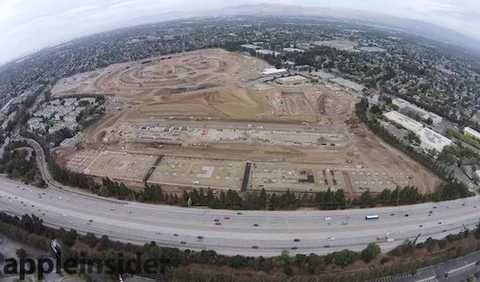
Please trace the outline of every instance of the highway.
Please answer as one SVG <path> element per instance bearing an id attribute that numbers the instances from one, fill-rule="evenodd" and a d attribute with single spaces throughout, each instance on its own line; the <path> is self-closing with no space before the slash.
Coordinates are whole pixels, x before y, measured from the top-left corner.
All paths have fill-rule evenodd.
<path id="1" fill-rule="evenodd" d="M 28 214 L 35 214 L 43 219 L 47 225 L 55 227 L 73 228 L 82 233 L 91 232 L 97 235 L 107 235 L 112 239 L 141 244 L 155 240 L 159 245 L 171 247 L 188 248 L 196 250 L 211 249 L 223 254 L 232 255 L 272 256 L 280 254 L 282 250 L 287 249 L 293 254 L 300 253 L 308 254 L 312 253 L 323 254 L 347 248 L 354 250 L 360 250 L 368 244 L 384 237 L 393 238 L 394 242 L 379 242 L 383 250 L 388 250 L 407 239 L 413 238 L 422 233 L 420 241 L 428 237 L 441 238 L 450 233 L 458 233 L 466 226 L 473 229 L 479 220 L 478 210 L 480 206 L 479 197 L 436 204 L 430 203 L 412 206 L 338 211 L 246 211 L 238 212 L 234 211 L 201 209 L 105 200 L 99 197 L 92 197 L 57 189 L 41 189 L 24 185 L 2 177 L 0 181 L 0 209 L 17 215 Z M 365 215 L 379 214 L 379 220 L 365 221 Z"/>
<path id="2" fill-rule="evenodd" d="M 480 219 L 480 196 L 471 198 L 439 203 L 428 203 L 409 206 L 331 211 L 237 211 L 188 208 L 160 205 L 153 205 L 108 199 L 82 192 L 73 188 L 62 186 L 52 180 L 44 162 L 43 149 L 31 139 L 29 142 L 37 152 L 37 160 L 50 188 L 42 189 L 25 185 L 0 176 L 0 211 L 4 211 L 17 215 L 34 214 L 42 218 L 47 225 L 54 227 L 73 228 L 81 233 L 91 232 L 99 236 L 108 235 L 111 239 L 139 244 L 154 241 L 163 246 L 197 250 L 208 249 L 227 255 L 272 256 L 279 255 L 284 249 L 289 250 L 291 254 L 324 254 L 344 249 L 361 250 L 370 242 L 378 242 L 384 251 L 389 250 L 408 239 L 412 239 L 419 235 L 419 242 L 429 238 L 442 238 L 449 234 L 457 233 L 466 228 L 474 229 Z M 366 215 L 379 215 L 379 220 L 365 220 Z"/>
<path id="3" fill-rule="evenodd" d="M 462 257 L 453 259 L 434 265 L 423 268 L 417 269 L 415 273 L 405 273 L 371 280 L 368 282 L 409 282 L 413 281 L 418 282 L 434 282 L 438 281 L 445 282 L 451 282 L 466 281 L 473 276 L 478 279 L 480 276 L 480 252 L 475 252 Z"/>

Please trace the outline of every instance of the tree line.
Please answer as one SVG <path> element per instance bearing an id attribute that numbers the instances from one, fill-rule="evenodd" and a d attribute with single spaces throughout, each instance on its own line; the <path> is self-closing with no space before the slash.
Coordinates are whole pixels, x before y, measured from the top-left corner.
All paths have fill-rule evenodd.
<path id="1" fill-rule="evenodd" d="M 367 99 L 363 99 L 355 106 L 358 117 L 369 126 L 372 131 L 389 143 L 405 152 L 410 156 L 435 172 L 446 181 L 431 194 L 421 194 L 416 187 L 398 187 L 393 190 L 385 189 L 380 194 L 371 193 L 368 189 L 357 197 L 348 197 L 343 190 L 328 190 L 315 193 L 295 193 L 288 190 L 282 193 L 268 193 L 263 189 L 259 191 L 240 192 L 232 190 L 221 191 L 217 192 L 207 189 L 186 191 L 181 195 L 165 192 L 160 185 L 145 183 L 144 191 L 134 191 L 123 183 L 114 181 L 108 178 L 103 178 L 100 183 L 94 177 L 71 171 L 58 165 L 50 156 L 49 149 L 45 140 L 37 136 L 29 136 L 41 144 L 45 152 L 49 169 L 54 179 L 63 184 L 81 188 L 101 196 L 151 203 L 158 203 L 185 206 L 205 206 L 216 209 L 267 210 L 293 210 L 303 207 L 311 207 L 326 210 L 344 209 L 355 207 L 370 207 L 386 205 L 399 205 L 414 204 L 429 201 L 440 201 L 456 199 L 471 196 L 468 187 L 452 178 L 447 176 L 444 167 L 435 162 L 429 157 L 413 150 L 410 146 L 406 147 L 380 125 L 378 121 L 369 119 L 367 113 L 369 107 Z"/>
<path id="2" fill-rule="evenodd" d="M 302 273 L 320 273 L 320 271 L 311 270 L 307 272 L 307 265 L 319 259 L 324 260 L 325 265 L 334 265 L 342 267 L 346 267 L 356 261 L 361 260 L 367 263 L 380 255 L 380 248 L 374 243 L 370 244 L 361 252 L 342 251 L 333 253 L 324 257 L 315 255 L 291 257 L 287 251 L 283 252 L 281 256 L 272 258 L 236 256 L 226 256 L 218 254 L 214 251 L 206 250 L 197 252 L 190 250 L 183 251 L 175 248 L 160 247 L 154 242 L 147 243 L 143 246 L 138 246 L 127 243 L 112 241 L 105 235 L 99 238 L 90 232 L 83 236 L 73 229 L 69 230 L 46 227 L 41 219 L 35 216 L 24 215 L 20 218 L 0 212 L 0 231 L 9 238 L 47 252 L 50 240 L 56 239 L 62 242 L 62 259 L 65 260 L 71 257 L 80 257 L 80 253 L 87 254 L 90 259 L 104 259 L 110 257 L 115 258 L 115 253 L 122 253 L 124 259 L 133 258 L 138 254 L 145 260 L 150 259 L 161 260 L 167 269 L 167 275 L 172 275 L 175 268 L 192 264 L 199 264 L 212 265 L 237 269 L 249 269 L 268 272 L 284 271 L 289 275 L 293 274 L 293 264 L 297 264 L 295 272 Z M 297 266 L 305 265 L 302 270 Z M 132 273 L 141 275 L 143 273 Z"/>
<path id="3" fill-rule="evenodd" d="M 35 159 L 35 150 L 28 151 L 29 147 L 25 142 L 12 142 L 4 147 L 4 152 L 0 161 L 0 173 L 5 173 L 9 178 L 18 179 L 27 184 L 35 185 L 41 188 L 45 187 L 46 185 L 36 164 Z"/>
<path id="4" fill-rule="evenodd" d="M 359 197 L 349 198 L 343 190 L 327 190 L 314 193 L 295 193 L 289 190 L 281 193 L 268 192 L 264 189 L 259 191 L 239 192 L 234 190 L 216 191 L 209 189 L 194 189 L 190 191 L 184 191 L 182 195 L 166 192 L 162 189 L 161 185 L 145 183 L 143 191 L 132 190 L 123 183 L 111 180 L 107 177 L 102 179 L 101 183 L 97 183 L 93 177 L 67 170 L 54 162 L 50 162 L 52 175 L 54 179 L 64 184 L 82 188 L 101 196 L 156 204 L 167 204 L 187 207 L 192 206 L 200 206 L 215 209 L 250 210 L 295 210 L 302 207 L 308 207 L 326 210 L 346 209 L 358 207 L 362 208 L 380 206 L 417 204 L 429 201 L 438 201 L 451 200 L 469 196 L 470 192 L 466 186 L 457 182 L 447 182 L 439 186 L 434 193 L 426 194 L 419 192 L 417 188 L 412 186 L 398 187 L 393 190 L 385 189 L 380 193 L 372 193 L 367 189 Z"/>
<path id="5" fill-rule="evenodd" d="M 376 118 L 369 118 L 368 114 L 369 110 L 369 104 L 367 98 L 362 98 L 360 102 L 356 104 L 356 113 L 360 120 L 366 124 L 369 128 L 372 131 L 383 140 L 394 147 L 400 150 L 419 163 L 434 173 L 445 182 L 440 187 L 436 187 L 436 191 L 429 195 L 425 195 L 427 200 L 440 201 L 449 200 L 473 196 L 473 194 L 464 183 L 458 181 L 447 168 L 448 164 L 443 162 L 445 152 L 442 152 L 437 159 L 430 155 L 419 152 L 409 145 L 404 143 L 393 135 L 380 124 Z M 373 106 L 370 110 L 375 112 L 374 107 Z"/>
<path id="6" fill-rule="evenodd" d="M 36 141 L 40 143 L 45 151 L 49 170 L 53 178 L 62 184 L 80 188 L 101 196 L 157 204 L 166 204 L 182 206 L 204 206 L 215 209 L 262 210 L 293 210 L 303 207 L 308 207 L 326 210 L 344 209 L 356 207 L 371 207 L 389 205 L 403 205 L 420 203 L 428 201 L 440 201 L 456 199 L 472 195 L 467 187 L 461 183 L 450 180 L 439 186 L 433 194 L 421 194 L 416 187 L 398 187 L 393 190 L 386 189 L 379 193 L 372 193 L 367 189 L 360 195 L 352 198 L 346 195 L 343 190 L 327 190 L 314 193 L 297 193 L 287 190 L 286 192 L 278 193 L 267 192 L 263 189 L 259 191 L 238 192 L 233 190 L 215 191 L 208 189 L 194 189 L 190 191 L 185 191 L 181 194 L 165 192 L 160 185 L 145 183 L 143 191 L 133 190 L 123 183 L 111 180 L 107 177 L 97 181 L 91 176 L 71 171 L 57 164 L 50 156 L 48 147 L 42 139 L 37 137 Z"/>
<path id="7" fill-rule="evenodd" d="M 214 269 L 215 275 L 226 277 L 235 271 L 248 272 L 255 271 L 255 277 L 266 275 L 266 281 L 274 281 L 280 277 L 286 278 L 295 276 L 296 281 L 309 281 L 313 278 L 323 281 L 357 281 L 392 275 L 396 273 L 414 272 L 417 268 L 426 266 L 456 257 L 463 256 L 480 248 L 480 223 L 474 231 L 466 230 L 439 240 L 429 238 L 424 242 L 408 241 L 386 254 L 382 254 L 379 246 L 375 243 L 368 244 L 363 250 L 358 252 L 347 250 L 338 251 L 322 256 L 313 254 L 307 255 L 298 254 L 292 257 L 286 249 L 278 257 L 266 257 L 225 256 L 210 250 L 197 251 L 176 249 L 158 246 L 155 242 L 149 242 L 141 246 L 113 241 L 107 236 L 98 237 L 91 233 L 83 235 L 74 230 L 54 229 L 44 225 L 42 219 L 35 216 L 25 215 L 21 217 L 0 213 L 0 233 L 8 238 L 44 251 L 49 251 L 49 240 L 58 239 L 62 245 L 62 259 L 85 257 L 94 262 L 99 259 L 117 259 L 120 252 L 124 260 L 134 258 L 138 255 L 144 260 L 153 259 L 163 262 L 158 270 L 159 276 L 153 278 L 165 280 L 188 281 L 195 277 L 203 277 L 194 281 L 212 281 L 208 271 L 203 270 Z M 185 271 L 185 267 L 199 265 L 201 270 L 195 270 Z M 130 273 L 137 275 L 147 275 L 142 273 Z"/>

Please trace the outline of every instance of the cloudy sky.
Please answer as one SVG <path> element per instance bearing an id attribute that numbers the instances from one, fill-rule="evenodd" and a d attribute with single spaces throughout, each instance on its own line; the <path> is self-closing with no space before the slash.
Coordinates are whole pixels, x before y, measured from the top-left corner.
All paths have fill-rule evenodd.
<path id="1" fill-rule="evenodd" d="M 340 0 L 201 0 L 86 0 L 76 1 L 54 0 L 0 0 L 0 33 L 2 37 L 0 48 L 0 64 L 42 48 L 84 35 L 130 25 L 142 17 L 164 14 L 177 11 L 192 12 L 246 4 L 272 3 L 339 8 L 348 8 L 372 11 L 407 18 L 419 19 L 456 30 L 476 39 L 480 39 L 480 0 Z M 159 16 L 158 21 L 164 20 Z"/>

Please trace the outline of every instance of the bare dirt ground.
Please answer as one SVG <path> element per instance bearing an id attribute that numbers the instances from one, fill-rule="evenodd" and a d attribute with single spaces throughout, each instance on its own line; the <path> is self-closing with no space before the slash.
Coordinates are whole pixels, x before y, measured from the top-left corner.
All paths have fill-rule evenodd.
<path id="1" fill-rule="evenodd" d="M 289 189 L 301 192 L 313 192 L 328 189 L 343 189 L 353 196 L 365 191 L 379 192 L 385 188 L 393 189 L 397 186 L 414 185 L 425 192 L 432 191 L 441 180 L 399 151 L 385 144 L 357 121 L 347 124 L 347 120 L 355 120 L 353 110 L 357 99 L 345 92 L 335 90 L 323 84 L 312 85 L 306 80 L 298 85 L 285 85 L 263 79 L 261 72 L 269 65 L 258 59 L 217 49 L 209 49 L 114 65 L 107 68 L 61 80 L 52 91 L 54 96 L 77 94 L 96 94 L 107 95 L 107 114 L 102 120 L 87 130 L 83 142 L 76 148 L 65 148 L 58 150 L 57 160 L 73 170 L 101 177 L 106 176 L 142 186 L 143 181 L 182 187 L 210 187 L 216 189 L 240 189 L 247 161 L 254 164 L 249 188 L 254 190 L 264 188 L 271 191 L 284 191 Z M 313 182 L 307 179 L 309 174 L 313 177 Z"/>

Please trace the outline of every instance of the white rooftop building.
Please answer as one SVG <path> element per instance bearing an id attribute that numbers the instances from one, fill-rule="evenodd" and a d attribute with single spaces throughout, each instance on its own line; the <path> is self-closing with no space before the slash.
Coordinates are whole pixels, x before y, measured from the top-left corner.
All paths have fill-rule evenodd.
<path id="1" fill-rule="evenodd" d="M 423 129 L 423 125 L 419 122 L 418 122 L 411 118 L 396 111 L 392 111 L 383 114 L 387 119 L 396 123 L 411 131 L 416 133 Z"/>
<path id="2" fill-rule="evenodd" d="M 365 87 L 353 81 L 339 77 L 337 77 L 330 80 L 348 89 L 351 89 L 358 92 L 362 91 Z"/>
<path id="3" fill-rule="evenodd" d="M 281 55 L 280 53 L 272 50 L 265 49 L 261 49 L 256 51 L 257 54 L 266 55 L 272 55 L 277 56 Z"/>
<path id="4" fill-rule="evenodd" d="M 480 132 L 477 131 L 469 127 L 465 127 L 467 128 L 464 128 L 464 134 L 472 137 L 476 139 L 480 140 Z"/>
<path id="5" fill-rule="evenodd" d="M 335 75 L 331 73 L 326 72 L 322 70 L 318 70 L 313 72 L 312 71 L 312 76 L 313 75 L 322 79 L 326 80 L 335 78 Z"/>
<path id="6" fill-rule="evenodd" d="M 262 48 L 256 45 L 250 44 L 244 44 L 240 46 L 243 48 L 249 50 L 257 50 Z"/>
<path id="7" fill-rule="evenodd" d="M 392 104 L 397 105 L 400 109 L 404 109 L 412 111 L 418 114 L 422 119 L 426 120 L 431 119 L 433 123 L 433 124 L 437 124 L 441 122 L 442 122 L 443 118 L 440 116 L 434 113 L 425 110 L 403 99 L 399 98 L 396 98 L 392 100 Z"/>
<path id="8" fill-rule="evenodd" d="M 268 68 L 267 68 L 261 73 L 264 75 L 279 75 L 286 74 L 289 72 L 285 69 Z"/>
<path id="9" fill-rule="evenodd" d="M 349 40 L 330 40 L 328 41 L 317 41 L 313 42 L 313 45 L 318 46 L 325 46 L 336 49 L 346 51 L 355 51 L 355 47 L 359 46 L 358 45 L 358 42 L 351 41 Z"/>
<path id="10" fill-rule="evenodd" d="M 434 150 L 440 153 L 444 148 L 444 147 L 452 145 L 453 143 L 450 139 L 428 128 L 423 126 L 422 124 L 407 116 L 395 111 L 390 112 L 383 114 L 387 119 L 396 123 L 402 126 L 408 130 L 416 134 L 419 138 L 421 142 L 421 147 L 427 150 Z"/>
<path id="11" fill-rule="evenodd" d="M 453 143 L 451 140 L 444 136 L 428 128 L 424 128 L 419 132 L 417 134 L 421 141 L 421 147 L 425 149 L 432 150 L 432 149 L 438 152 L 441 152 L 444 148 L 444 147 L 452 145 Z"/>
<path id="12" fill-rule="evenodd" d="M 304 53 L 305 51 L 303 49 L 295 48 L 283 48 L 283 51 L 287 53 Z"/>

